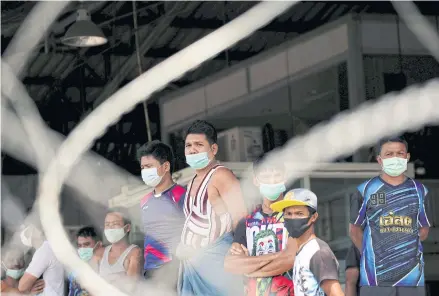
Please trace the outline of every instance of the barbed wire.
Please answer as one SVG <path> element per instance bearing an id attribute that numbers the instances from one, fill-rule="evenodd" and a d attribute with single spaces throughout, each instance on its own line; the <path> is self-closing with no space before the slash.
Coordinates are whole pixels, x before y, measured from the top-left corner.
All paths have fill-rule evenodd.
<path id="1" fill-rule="evenodd" d="M 79 283 L 94 295 L 126 295 L 100 278 L 87 263 L 80 260 L 63 229 L 59 209 L 59 196 L 62 185 L 72 168 L 95 140 L 112 124 L 125 113 L 154 92 L 161 89 L 169 83 L 252 33 L 292 6 L 296 2 L 263 2 L 228 24 L 181 51 L 144 74 L 117 92 L 94 111 L 73 131 L 58 150 L 53 151 L 55 156 L 50 164 L 39 161 L 37 165 L 40 174 L 44 174 L 40 180 L 40 186 L 38 190 L 38 206 L 43 228 L 57 258 L 70 269 L 77 271 Z M 330 161 L 340 156 L 351 154 L 363 146 L 373 144 L 382 137 L 420 128 L 424 125 L 439 122 L 439 109 L 437 105 L 439 98 L 439 79 L 433 79 L 424 85 L 410 87 L 399 94 L 394 93 L 388 94 L 375 103 L 369 102 L 354 110 L 342 113 L 327 124 L 319 124 L 307 134 L 289 141 L 284 147 L 269 155 L 266 162 L 271 163 L 287 160 L 295 165 L 295 169 L 288 171 L 287 180 L 291 183 L 315 169 L 322 163 Z M 10 101 L 31 100 L 14 75 L 20 72 L 21 62 L 15 70 L 5 64 L 2 60 L 2 92 Z M 41 120 L 33 107 L 21 102 L 14 105 L 27 134 L 32 133 L 36 127 L 31 123 Z M 430 26 L 424 18 L 418 14 L 417 18 L 403 17 L 409 27 L 419 35 L 426 29 L 412 23 L 422 21 L 424 26 Z M 426 48 L 432 50 L 436 48 L 433 42 L 439 42 L 437 36 L 427 34 L 428 38 L 418 37 Z M 22 52 L 31 52 L 32 42 L 25 43 L 27 47 L 21 49 L 21 43 L 17 42 Z M 243 187 L 252 186 L 250 178 L 245 178 L 241 183 Z M 36 154 L 39 146 L 35 141 L 39 140 L 35 136 L 31 141 Z M 150 291 L 154 287 L 145 283 L 141 292 Z M 396 9 L 401 15 L 408 14 L 407 10 Z M 8 133 L 8 129 L 2 129 L 2 133 Z M 83 174 L 87 175 L 88 171 L 85 167 Z M 12 83 L 3 91 L 8 82 Z"/>
<path id="2" fill-rule="evenodd" d="M 40 183 L 38 198 L 38 207 L 40 212 L 42 225 L 46 236 L 50 243 L 57 258 L 70 269 L 77 273 L 80 284 L 94 295 L 125 295 L 120 291 L 102 279 L 85 263 L 80 260 L 70 243 L 61 223 L 61 218 L 59 214 L 59 202 L 58 195 L 65 178 L 72 167 L 93 141 L 93 139 L 103 133 L 108 126 L 110 122 L 114 122 L 121 116 L 154 92 L 164 87 L 170 82 L 180 77 L 185 73 L 195 68 L 205 61 L 213 57 L 268 23 L 297 2 L 266 2 L 257 5 L 225 26 L 203 38 L 142 75 L 139 80 L 147 80 L 148 84 L 136 80 L 120 90 L 89 115 L 71 134 L 60 148 Z M 81 139 L 81 130 L 88 130 L 91 123 L 95 132 Z M 32 125 L 25 123 L 24 128 L 28 134 L 32 133 Z M 112 106 L 114 112 L 110 115 L 101 112 Z M 4 67 L 8 79 L 12 80 L 10 68 Z M 128 98 L 130 98 L 122 109 L 116 106 Z M 74 153 L 65 157 L 66 149 Z M 144 86 L 138 89 L 139 82 Z M 30 118 L 20 119 L 29 122 Z M 75 140 L 79 140 L 80 144 L 75 144 Z M 33 147 L 38 150 L 38 143 Z M 47 207 L 47 201 L 52 205 Z M 19 116 L 26 116 L 22 112 Z M 54 196 L 50 193 L 58 192 Z M 14 107 L 21 108 L 18 104 Z"/>

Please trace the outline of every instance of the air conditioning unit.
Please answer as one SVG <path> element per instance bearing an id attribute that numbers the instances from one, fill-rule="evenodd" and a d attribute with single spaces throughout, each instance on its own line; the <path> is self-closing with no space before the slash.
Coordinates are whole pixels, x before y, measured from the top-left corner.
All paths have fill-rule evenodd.
<path id="1" fill-rule="evenodd" d="M 217 160 L 224 162 L 251 162 L 263 153 L 262 136 L 262 131 L 260 127 L 236 127 L 218 134 L 218 142 L 219 150 L 217 156 L 216 155 Z"/>

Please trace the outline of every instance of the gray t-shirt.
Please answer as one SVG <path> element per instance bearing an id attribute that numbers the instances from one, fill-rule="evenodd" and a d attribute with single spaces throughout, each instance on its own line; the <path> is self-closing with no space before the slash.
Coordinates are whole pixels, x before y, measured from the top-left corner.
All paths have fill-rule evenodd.
<path id="1" fill-rule="evenodd" d="M 297 254 L 294 262 L 293 275 L 294 288 L 295 296 L 326 296 L 323 290 L 320 286 L 324 280 L 338 280 L 339 270 L 339 265 L 337 260 L 327 243 L 317 238 L 315 238 L 304 244 Z"/>

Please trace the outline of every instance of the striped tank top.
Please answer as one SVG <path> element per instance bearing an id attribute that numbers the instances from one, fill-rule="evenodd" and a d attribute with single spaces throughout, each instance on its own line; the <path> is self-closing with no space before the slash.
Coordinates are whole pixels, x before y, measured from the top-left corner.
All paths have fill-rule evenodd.
<path id="1" fill-rule="evenodd" d="M 191 189 L 196 176 L 192 180 L 188 186 L 183 210 L 186 217 L 181 239 L 184 244 L 195 248 L 206 247 L 224 234 L 232 231 L 232 220 L 230 215 L 228 212 L 218 215 L 213 208 L 208 197 L 208 186 L 211 179 L 216 170 L 223 167 L 222 165 L 216 165 L 205 175 L 196 192 L 195 196 L 190 196 Z"/>

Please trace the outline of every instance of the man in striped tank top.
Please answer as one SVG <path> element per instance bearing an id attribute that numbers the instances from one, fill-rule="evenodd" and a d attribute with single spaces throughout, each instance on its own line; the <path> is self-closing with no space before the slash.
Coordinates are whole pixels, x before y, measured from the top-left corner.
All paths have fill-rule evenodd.
<path id="1" fill-rule="evenodd" d="M 231 171 L 218 163 L 215 159 L 218 150 L 216 129 L 206 121 L 196 120 L 187 131 L 185 141 L 185 149 L 186 161 L 190 167 L 194 169 L 196 174 L 188 186 L 183 210 L 186 218 L 177 254 L 182 260 L 179 283 L 179 295 L 208 295 L 215 296 L 242 294 L 242 283 L 241 279 L 232 275 L 224 270 L 224 258 L 233 241 L 232 231 L 240 220 L 246 216 L 246 208 L 241 192 L 239 181 Z"/>

